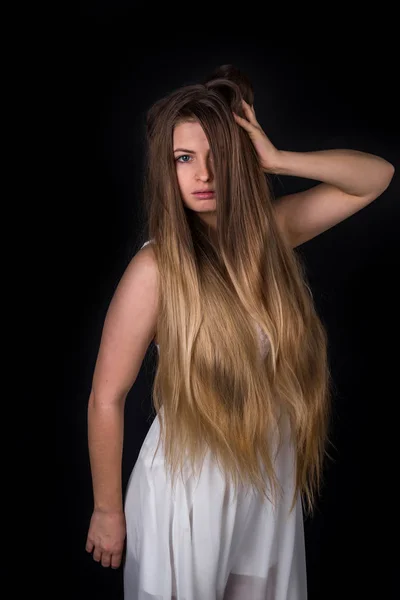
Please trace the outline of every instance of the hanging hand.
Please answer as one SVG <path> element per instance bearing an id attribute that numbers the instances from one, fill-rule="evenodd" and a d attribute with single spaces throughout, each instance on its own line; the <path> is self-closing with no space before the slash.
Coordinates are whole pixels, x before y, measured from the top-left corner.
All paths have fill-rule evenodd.
<path id="1" fill-rule="evenodd" d="M 271 142 L 257 121 L 254 107 L 249 105 L 244 99 L 242 99 L 243 109 L 247 118 L 242 118 L 232 111 L 236 122 L 245 130 L 246 130 L 257 152 L 261 166 L 264 171 L 274 173 L 278 163 L 280 152 Z"/>

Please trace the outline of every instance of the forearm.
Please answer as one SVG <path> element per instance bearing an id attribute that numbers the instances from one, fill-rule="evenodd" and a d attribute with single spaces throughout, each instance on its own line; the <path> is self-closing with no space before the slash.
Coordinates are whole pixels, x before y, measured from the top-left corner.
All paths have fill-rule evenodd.
<path id="1" fill-rule="evenodd" d="M 277 152 L 277 158 L 272 173 L 277 174 L 288 175 L 311 179 L 330 184 L 337 187 L 346 193 L 358 196 L 373 194 L 380 195 L 389 184 L 393 174 L 394 168 L 389 162 L 378 156 L 354 150 L 340 149 L 334 149 L 310 152 L 301 152 L 281 151 Z"/>
<path id="2" fill-rule="evenodd" d="M 91 467 L 95 509 L 111 511 L 122 511 L 123 507 L 121 474 L 122 466 L 123 435 L 124 423 L 124 407 L 123 403 L 108 404 L 95 401 L 91 394 L 88 405 L 88 435 L 90 462 Z"/>

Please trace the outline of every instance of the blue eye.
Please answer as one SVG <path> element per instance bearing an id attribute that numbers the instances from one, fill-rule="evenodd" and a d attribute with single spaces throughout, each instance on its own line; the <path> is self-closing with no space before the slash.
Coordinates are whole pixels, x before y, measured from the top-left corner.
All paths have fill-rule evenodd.
<path id="1" fill-rule="evenodd" d="M 176 161 L 181 162 L 189 162 L 187 161 L 182 161 L 179 159 L 184 158 L 192 158 L 188 155 L 182 155 L 178 157 L 177 156 Z"/>

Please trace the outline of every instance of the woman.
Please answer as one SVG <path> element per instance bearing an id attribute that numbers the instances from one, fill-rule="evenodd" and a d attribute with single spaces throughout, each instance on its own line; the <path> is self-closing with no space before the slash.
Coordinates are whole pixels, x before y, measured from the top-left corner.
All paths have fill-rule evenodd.
<path id="1" fill-rule="evenodd" d="M 85 548 L 104 566 L 120 566 L 125 537 L 124 586 L 126 600 L 160 599 L 220 600 L 304 600 L 307 596 L 303 510 L 313 510 L 320 487 L 329 426 L 330 382 L 325 331 L 315 309 L 302 267 L 293 249 L 362 209 L 385 191 L 393 176 L 393 166 L 380 157 L 352 150 L 331 150 L 305 153 L 281 151 L 275 148 L 257 121 L 251 82 L 230 65 L 219 68 L 204 84 L 184 86 L 154 104 L 148 114 L 148 165 L 145 188 L 149 214 L 149 238 L 127 267 L 108 310 L 95 369 L 88 410 L 90 454 L 95 504 Z M 124 404 L 153 338 L 159 350 L 153 393 L 156 414 L 131 475 L 123 504 L 120 475 L 123 438 Z M 299 176 L 322 182 L 307 191 L 273 199 L 266 177 L 267 173 Z"/>

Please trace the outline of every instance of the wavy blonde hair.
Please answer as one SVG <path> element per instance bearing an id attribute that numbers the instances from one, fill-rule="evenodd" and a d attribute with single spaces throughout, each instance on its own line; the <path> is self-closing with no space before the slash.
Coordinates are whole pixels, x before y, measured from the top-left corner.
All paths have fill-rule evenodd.
<path id="1" fill-rule="evenodd" d="M 202 84 L 185 85 L 154 104 L 147 113 L 147 146 L 144 196 L 148 219 L 148 234 L 152 241 L 160 275 L 160 307 L 157 324 L 157 337 L 160 350 L 152 394 L 154 407 L 159 417 L 166 463 L 174 484 L 177 474 L 188 461 L 194 473 L 209 450 L 237 489 L 239 484 L 255 489 L 274 503 L 281 488 L 274 469 L 273 431 L 279 431 L 279 406 L 288 416 L 296 457 L 296 476 L 292 510 L 298 494 L 304 494 L 305 509 L 312 512 L 321 486 L 324 456 L 326 452 L 330 411 L 330 375 L 328 365 L 326 332 L 316 312 L 303 267 L 295 253 L 278 231 L 273 212 L 273 195 L 248 134 L 234 121 L 231 110 L 244 117 L 240 98 L 253 105 L 253 89 L 247 77 L 233 67 L 223 66 Z M 218 243 L 212 241 L 202 220 L 182 202 L 173 154 L 173 133 L 175 125 L 187 121 L 199 121 L 207 137 L 214 162 Z M 265 359 L 261 359 L 255 321 L 269 338 L 270 347 Z"/>

